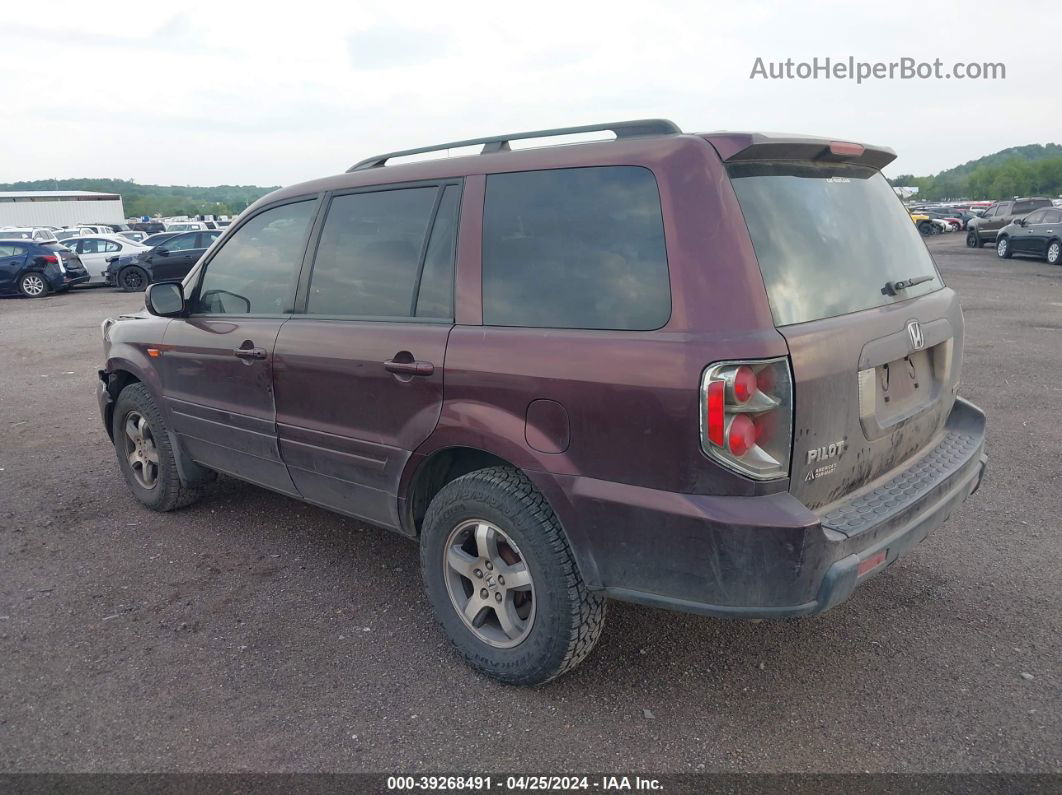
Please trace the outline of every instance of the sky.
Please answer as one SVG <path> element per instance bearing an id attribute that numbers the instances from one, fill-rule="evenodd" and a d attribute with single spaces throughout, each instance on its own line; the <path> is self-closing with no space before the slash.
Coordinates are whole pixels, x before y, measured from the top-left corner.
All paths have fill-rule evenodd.
<path id="1" fill-rule="evenodd" d="M 8 111 L 0 138 L 0 182 L 46 178 L 111 177 L 158 184 L 199 185 L 234 184 L 284 185 L 342 171 L 356 161 L 378 152 L 501 133 L 645 117 L 667 117 L 689 132 L 725 129 L 798 132 L 892 146 L 900 156 L 887 174 L 930 174 L 1009 146 L 1062 141 L 1061 51 L 1062 3 L 1046 0 L 981 5 L 971 0 L 867 3 L 806 0 L 799 2 L 548 2 L 525 3 L 429 2 L 195 2 L 148 4 L 52 0 L 45 11 L 31 3 L 3 9 L 4 61 L 0 84 Z M 1007 78 L 996 80 L 751 80 L 755 62 L 808 61 L 814 58 L 844 61 L 942 60 L 946 72 L 958 61 L 1003 63 Z"/>

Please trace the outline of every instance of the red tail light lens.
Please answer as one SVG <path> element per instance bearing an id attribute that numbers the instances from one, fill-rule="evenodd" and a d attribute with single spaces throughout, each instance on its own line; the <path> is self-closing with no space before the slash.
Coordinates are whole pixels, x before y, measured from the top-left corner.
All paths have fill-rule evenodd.
<path id="1" fill-rule="evenodd" d="M 723 446 L 725 439 L 725 384 L 721 381 L 716 381 L 708 384 L 706 391 L 706 429 L 708 438 L 714 445 Z"/>
<path id="2" fill-rule="evenodd" d="M 42 255 L 41 260 L 46 264 L 58 264 L 59 261 L 56 255 Z"/>
<path id="3" fill-rule="evenodd" d="M 772 360 L 719 362 L 708 367 L 702 377 L 702 448 L 707 455 L 733 470 L 755 479 L 766 480 L 788 476 L 792 437 L 793 388 L 787 357 Z"/>

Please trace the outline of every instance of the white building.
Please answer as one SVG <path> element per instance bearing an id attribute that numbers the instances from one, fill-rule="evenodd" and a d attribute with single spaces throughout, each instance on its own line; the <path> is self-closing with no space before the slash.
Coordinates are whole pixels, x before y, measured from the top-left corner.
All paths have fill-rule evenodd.
<path id="1" fill-rule="evenodd" d="M 122 197 L 118 194 L 68 190 L 69 191 L 0 191 L 0 226 L 66 226 L 81 223 L 122 223 L 125 219 Z"/>

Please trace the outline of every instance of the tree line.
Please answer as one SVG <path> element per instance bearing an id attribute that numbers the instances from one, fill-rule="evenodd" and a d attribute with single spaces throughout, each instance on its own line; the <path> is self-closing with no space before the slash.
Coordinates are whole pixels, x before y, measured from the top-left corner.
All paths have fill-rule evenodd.
<path id="1" fill-rule="evenodd" d="M 1062 195 L 1062 146 L 1051 143 L 1046 145 L 1036 144 L 1006 149 L 934 175 L 921 177 L 904 173 L 888 181 L 894 186 L 915 186 L 919 188 L 917 199 L 940 200 L 958 199 L 993 200 L 1018 196 L 1038 196 L 1057 197 Z"/>
<path id="2" fill-rule="evenodd" d="M 211 187 L 144 185 L 128 180 L 85 178 L 72 179 L 49 179 L 0 184 L 0 191 L 77 190 L 122 194 L 126 216 L 172 216 L 205 214 L 222 215 L 236 215 L 260 197 L 277 188 L 271 187 L 223 185 Z"/>

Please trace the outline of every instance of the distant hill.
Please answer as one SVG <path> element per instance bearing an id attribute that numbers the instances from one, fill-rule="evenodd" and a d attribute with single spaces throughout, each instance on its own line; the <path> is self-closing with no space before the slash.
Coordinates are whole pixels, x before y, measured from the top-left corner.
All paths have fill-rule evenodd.
<path id="1" fill-rule="evenodd" d="M 889 181 L 893 186 L 919 186 L 918 199 L 984 199 L 991 200 L 1020 195 L 1038 195 L 1056 197 L 1062 194 L 1062 145 L 1050 143 L 1011 147 L 930 176 L 900 175 Z"/>
<path id="2" fill-rule="evenodd" d="M 49 179 L 0 184 L 0 191 L 58 190 L 80 190 L 118 193 L 122 195 L 127 216 L 157 215 L 168 216 L 206 214 L 217 214 L 233 215 L 240 212 L 260 197 L 276 189 L 272 187 L 222 185 L 211 187 L 146 185 L 126 180 L 87 178 L 71 179 Z"/>

